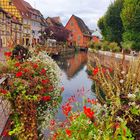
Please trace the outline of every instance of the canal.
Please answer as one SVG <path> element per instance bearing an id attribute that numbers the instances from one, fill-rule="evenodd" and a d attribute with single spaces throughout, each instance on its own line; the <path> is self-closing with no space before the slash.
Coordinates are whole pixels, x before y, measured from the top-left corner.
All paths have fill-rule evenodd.
<path id="1" fill-rule="evenodd" d="M 64 105 L 66 101 L 68 101 L 70 97 L 75 97 L 76 101 L 78 101 L 79 105 L 80 103 L 82 108 L 83 98 L 96 98 L 94 93 L 93 93 L 91 89 L 92 85 L 92 80 L 88 77 L 87 68 L 88 58 L 87 53 L 83 52 L 77 52 L 79 53 L 71 54 L 65 54 L 58 57 L 53 58 L 57 63 L 61 70 L 61 83 L 64 88 L 64 91 L 61 96 L 62 96 L 62 101 L 59 108 L 57 113 L 55 117 L 55 121 L 58 122 L 64 121 L 66 119 L 63 113 L 62 112 L 62 105 Z M 46 131 L 46 136 L 48 135 L 48 131 Z M 74 102 L 73 105 L 74 106 L 75 106 Z"/>

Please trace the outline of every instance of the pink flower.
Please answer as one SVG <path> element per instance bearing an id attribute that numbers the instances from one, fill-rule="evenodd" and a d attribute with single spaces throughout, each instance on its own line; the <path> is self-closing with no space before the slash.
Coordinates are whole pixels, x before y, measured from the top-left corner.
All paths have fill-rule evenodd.
<path id="1" fill-rule="evenodd" d="M 61 87 L 61 92 L 64 92 L 64 87 Z"/>

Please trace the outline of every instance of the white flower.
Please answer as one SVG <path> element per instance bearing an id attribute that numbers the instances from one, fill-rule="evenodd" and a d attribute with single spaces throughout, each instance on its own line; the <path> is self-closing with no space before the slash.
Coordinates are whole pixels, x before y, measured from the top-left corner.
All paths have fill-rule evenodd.
<path id="1" fill-rule="evenodd" d="M 124 81 L 122 78 L 120 81 L 121 84 L 125 82 Z"/>
<path id="2" fill-rule="evenodd" d="M 125 74 L 125 71 L 122 71 L 121 74 Z"/>
<path id="3" fill-rule="evenodd" d="M 129 93 L 128 96 L 128 98 L 135 98 L 137 96 L 134 94 Z"/>

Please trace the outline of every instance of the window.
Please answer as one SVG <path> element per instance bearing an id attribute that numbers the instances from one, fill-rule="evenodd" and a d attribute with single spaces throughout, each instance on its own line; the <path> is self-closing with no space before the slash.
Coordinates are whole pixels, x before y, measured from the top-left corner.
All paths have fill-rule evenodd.
<path id="1" fill-rule="evenodd" d="M 72 22 L 69 24 L 72 26 L 75 24 Z"/>
<path id="2" fill-rule="evenodd" d="M 81 36 L 79 35 L 78 34 L 77 40 L 80 41 L 81 40 Z"/>

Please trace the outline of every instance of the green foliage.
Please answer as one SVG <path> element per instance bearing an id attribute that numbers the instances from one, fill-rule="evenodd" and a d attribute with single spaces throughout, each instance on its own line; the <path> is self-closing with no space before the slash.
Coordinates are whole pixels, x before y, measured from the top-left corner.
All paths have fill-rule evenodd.
<path id="1" fill-rule="evenodd" d="M 124 42 L 121 44 L 123 49 L 127 52 L 129 52 L 130 54 L 130 52 L 133 47 L 134 42 L 132 41 L 127 41 L 125 42 Z"/>
<path id="2" fill-rule="evenodd" d="M 140 50 L 140 42 L 139 44 L 140 36 L 140 1 L 138 0 L 124 0 L 124 7 L 122 11 L 121 16 L 123 23 L 124 29 L 125 31 L 123 35 L 123 40 L 126 41 L 134 41 L 133 46 L 132 44 L 132 49 L 139 50 Z"/>
<path id="3" fill-rule="evenodd" d="M 122 22 L 120 15 L 121 12 L 123 7 L 123 0 L 116 0 L 113 4 L 112 2 L 108 9 L 106 13 L 103 17 L 99 19 L 98 23 L 98 27 L 99 27 L 104 37 L 104 39 L 108 41 L 120 43 L 122 40 L 123 27 Z"/>
<path id="4" fill-rule="evenodd" d="M 110 50 L 113 52 L 120 52 L 120 48 L 116 42 L 113 42 L 109 44 Z"/>
<path id="5" fill-rule="evenodd" d="M 110 51 L 109 44 L 109 42 L 108 41 L 104 41 L 102 44 L 102 50 L 105 51 Z"/>

